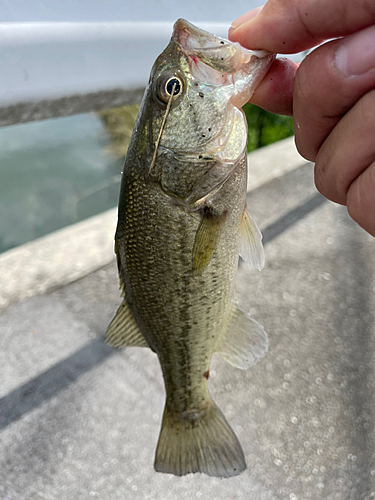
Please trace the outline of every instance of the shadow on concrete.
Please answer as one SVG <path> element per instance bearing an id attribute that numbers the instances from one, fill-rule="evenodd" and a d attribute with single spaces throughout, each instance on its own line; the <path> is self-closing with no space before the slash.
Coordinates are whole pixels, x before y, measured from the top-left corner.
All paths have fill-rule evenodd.
<path id="1" fill-rule="evenodd" d="M 101 363 L 108 357 L 116 352 L 116 349 L 108 346 L 101 340 L 94 340 L 62 361 L 0 399 L 0 431 L 13 422 L 18 420 L 25 414 L 32 410 L 51 398 L 74 382 L 85 373 Z"/>
<path id="2" fill-rule="evenodd" d="M 328 200 L 318 193 L 317 193 L 304 203 L 289 211 L 284 215 L 269 225 L 262 231 L 263 237 L 263 244 L 265 245 L 281 234 L 300 220 L 304 218 L 314 210 L 320 207 L 324 203 Z"/>

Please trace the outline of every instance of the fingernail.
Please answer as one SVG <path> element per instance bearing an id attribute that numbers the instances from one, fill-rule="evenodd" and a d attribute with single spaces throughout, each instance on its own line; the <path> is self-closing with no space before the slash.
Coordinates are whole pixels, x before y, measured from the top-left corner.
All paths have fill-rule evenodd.
<path id="1" fill-rule="evenodd" d="M 335 64 L 338 70 L 347 76 L 356 76 L 364 74 L 370 70 L 375 68 L 375 26 L 368 27 L 360 32 L 350 36 L 343 40 L 336 52 L 335 60 Z"/>
<path id="2" fill-rule="evenodd" d="M 255 18 L 260 12 L 263 9 L 264 5 L 262 5 L 242 15 L 232 22 L 231 26 L 232 30 L 247 22 Z"/>

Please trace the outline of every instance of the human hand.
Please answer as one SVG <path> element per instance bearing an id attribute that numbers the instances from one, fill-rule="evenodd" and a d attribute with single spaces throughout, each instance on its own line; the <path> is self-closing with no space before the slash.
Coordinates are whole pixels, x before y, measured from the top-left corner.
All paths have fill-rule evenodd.
<path id="1" fill-rule="evenodd" d="M 375 3 L 370 0 L 269 0 L 262 10 L 256 9 L 236 20 L 229 31 L 229 38 L 250 49 L 263 49 L 277 53 L 294 53 L 314 47 L 328 39 L 343 37 L 326 43 L 313 50 L 299 66 L 288 59 L 275 60 L 267 76 L 255 92 L 252 103 L 272 112 L 294 115 L 296 143 L 299 152 L 307 159 L 315 162 L 315 180 L 318 190 L 330 200 L 346 205 L 350 216 L 369 233 L 375 236 Z"/>

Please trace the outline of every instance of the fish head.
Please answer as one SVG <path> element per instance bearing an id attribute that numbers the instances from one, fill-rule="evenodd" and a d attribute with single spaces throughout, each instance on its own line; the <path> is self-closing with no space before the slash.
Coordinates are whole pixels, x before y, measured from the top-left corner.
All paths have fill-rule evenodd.
<path id="1" fill-rule="evenodd" d="M 239 110 L 251 97 L 257 86 L 265 75 L 275 55 L 262 51 L 252 51 L 245 49 L 239 45 L 201 30 L 183 19 L 179 19 L 175 24 L 170 43 L 156 61 L 151 72 L 149 83 L 149 91 L 152 97 L 152 130 L 151 137 L 154 144 L 158 141 L 159 130 L 164 129 L 159 142 L 160 153 L 163 149 L 183 154 L 204 154 L 233 160 L 246 148 L 247 136 L 247 128 L 242 114 Z"/>

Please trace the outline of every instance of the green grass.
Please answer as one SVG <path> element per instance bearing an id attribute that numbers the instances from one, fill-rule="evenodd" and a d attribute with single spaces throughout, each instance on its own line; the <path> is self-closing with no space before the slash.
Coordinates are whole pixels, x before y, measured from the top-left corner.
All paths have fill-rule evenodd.
<path id="1" fill-rule="evenodd" d="M 293 118 L 270 113 L 249 103 L 248 103 L 242 108 L 246 116 L 249 128 L 248 137 L 248 142 L 247 151 L 249 152 L 288 137 L 294 134 Z"/>

